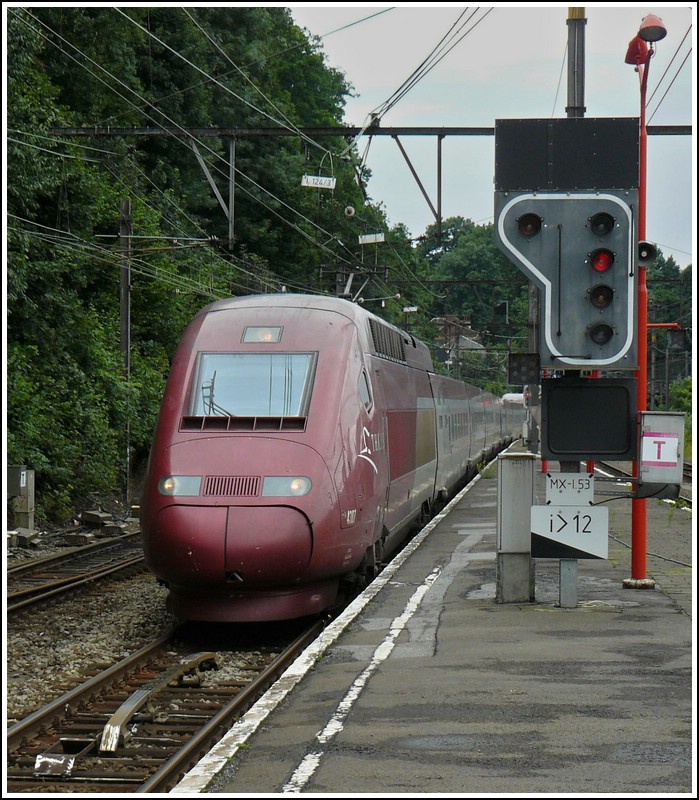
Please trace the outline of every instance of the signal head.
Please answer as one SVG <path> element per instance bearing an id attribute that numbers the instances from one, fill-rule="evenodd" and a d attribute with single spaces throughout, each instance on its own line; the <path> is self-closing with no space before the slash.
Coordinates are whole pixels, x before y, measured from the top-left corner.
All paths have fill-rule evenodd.
<path id="1" fill-rule="evenodd" d="M 591 265 L 596 272 L 601 273 L 608 271 L 614 263 L 614 255 L 610 250 L 604 249 L 599 249 L 590 254 L 590 261 Z"/>
<path id="2" fill-rule="evenodd" d="M 538 215 L 534 213 L 526 213 L 517 219 L 518 232 L 523 236 L 530 238 L 536 235 L 540 232 L 542 224 L 542 218 Z"/>
<path id="3" fill-rule="evenodd" d="M 603 309 L 608 307 L 612 302 L 614 295 L 614 291 L 611 287 L 603 285 L 597 285 L 589 290 L 590 301 L 596 308 Z"/>
<path id="4" fill-rule="evenodd" d="M 590 228 L 593 233 L 598 236 L 606 236 L 614 229 L 615 220 L 613 216 L 606 212 L 598 212 L 590 218 Z"/>

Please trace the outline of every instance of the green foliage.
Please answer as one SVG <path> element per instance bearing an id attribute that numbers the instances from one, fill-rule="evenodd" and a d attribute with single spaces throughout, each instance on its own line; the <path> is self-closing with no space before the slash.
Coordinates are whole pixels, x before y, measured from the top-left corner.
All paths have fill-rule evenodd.
<path id="1" fill-rule="evenodd" d="M 691 416 L 693 395 L 692 388 L 692 380 L 690 376 L 673 382 L 670 387 L 670 399 L 669 410 L 683 412 Z"/>
<path id="2" fill-rule="evenodd" d="M 236 144 L 235 242 L 230 247 L 227 221 L 193 153 L 184 128 L 298 127 L 340 124 L 347 86 L 341 74 L 327 67 L 321 50 L 295 26 L 287 9 L 258 7 L 34 7 L 7 9 L 8 141 L 7 398 L 8 459 L 36 470 L 38 513 L 62 521 L 92 492 L 125 488 L 127 458 L 141 464 L 147 456 L 169 365 L 183 329 L 197 310 L 217 297 L 278 289 L 284 284 L 303 291 L 317 289 L 322 262 L 336 259 L 336 241 L 356 235 L 342 210 L 365 203 L 351 163 L 331 156 L 346 148 L 345 140 L 311 142 L 296 135 L 239 139 Z M 54 127 L 105 126 L 167 128 L 175 133 L 146 137 L 64 137 L 52 133 Z M 197 146 L 223 196 L 227 195 L 229 144 L 225 138 L 201 137 Z M 120 339 L 120 276 L 127 263 L 130 271 L 130 373 L 126 375 Z M 324 194 L 301 186 L 301 175 L 322 170 L 337 177 L 336 192 Z M 129 254 L 120 251 L 120 211 L 127 197 L 131 202 Z"/>
<path id="3" fill-rule="evenodd" d="M 506 260 L 495 245 L 492 225 L 479 225 L 461 217 L 453 217 L 443 222 L 440 240 L 436 226 L 429 226 L 425 240 L 418 249 L 429 268 L 429 279 L 439 287 L 439 296 L 432 299 L 430 306 L 432 317 L 437 321 L 424 334 L 427 341 L 434 341 L 437 346 L 433 355 L 437 368 L 494 393 L 501 394 L 507 391 L 507 351 L 527 352 L 528 293 L 526 280 L 517 269 Z M 460 344 L 457 364 L 453 354 L 457 340 Z"/>
<path id="4" fill-rule="evenodd" d="M 693 389 L 691 377 L 686 377 L 675 381 L 670 385 L 669 394 L 669 411 L 681 412 L 685 414 L 684 445 L 684 460 L 692 460 L 693 449 L 692 447 L 693 441 Z"/>

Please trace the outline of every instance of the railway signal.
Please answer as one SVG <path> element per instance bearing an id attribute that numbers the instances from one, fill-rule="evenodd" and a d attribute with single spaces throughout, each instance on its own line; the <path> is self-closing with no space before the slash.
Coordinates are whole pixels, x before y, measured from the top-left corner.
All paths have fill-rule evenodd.
<path id="1" fill-rule="evenodd" d="M 497 218 L 496 233 L 499 246 L 542 290 L 539 346 L 542 366 L 560 369 L 636 369 L 636 273 L 634 258 L 636 250 L 634 214 L 625 192 L 527 192 L 505 198 Z"/>
<path id="2" fill-rule="evenodd" d="M 541 368 L 566 371 L 608 369 L 637 370 L 637 259 L 651 257 L 650 246 L 638 251 L 638 121 L 633 119 L 554 119 L 496 120 L 495 205 L 495 237 L 499 248 L 540 290 L 538 343 Z"/>

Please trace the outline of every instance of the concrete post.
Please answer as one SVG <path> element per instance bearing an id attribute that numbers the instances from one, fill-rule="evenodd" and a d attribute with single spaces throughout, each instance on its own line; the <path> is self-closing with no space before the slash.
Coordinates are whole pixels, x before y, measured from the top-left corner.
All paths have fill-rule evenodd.
<path id="1" fill-rule="evenodd" d="M 13 510 L 16 527 L 30 531 L 35 530 L 34 525 L 34 481 L 35 471 L 22 466 L 18 467 L 8 466 L 8 493 L 13 499 Z"/>
<path id="2" fill-rule="evenodd" d="M 534 465 L 537 457 L 531 453 L 505 453 L 498 456 L 497 550 L 496 559 L 496 603 L 533 602 L 535 598 L 534 563 L 531 557 L 531 536 L 530 511 L 534 501 Z"/>

